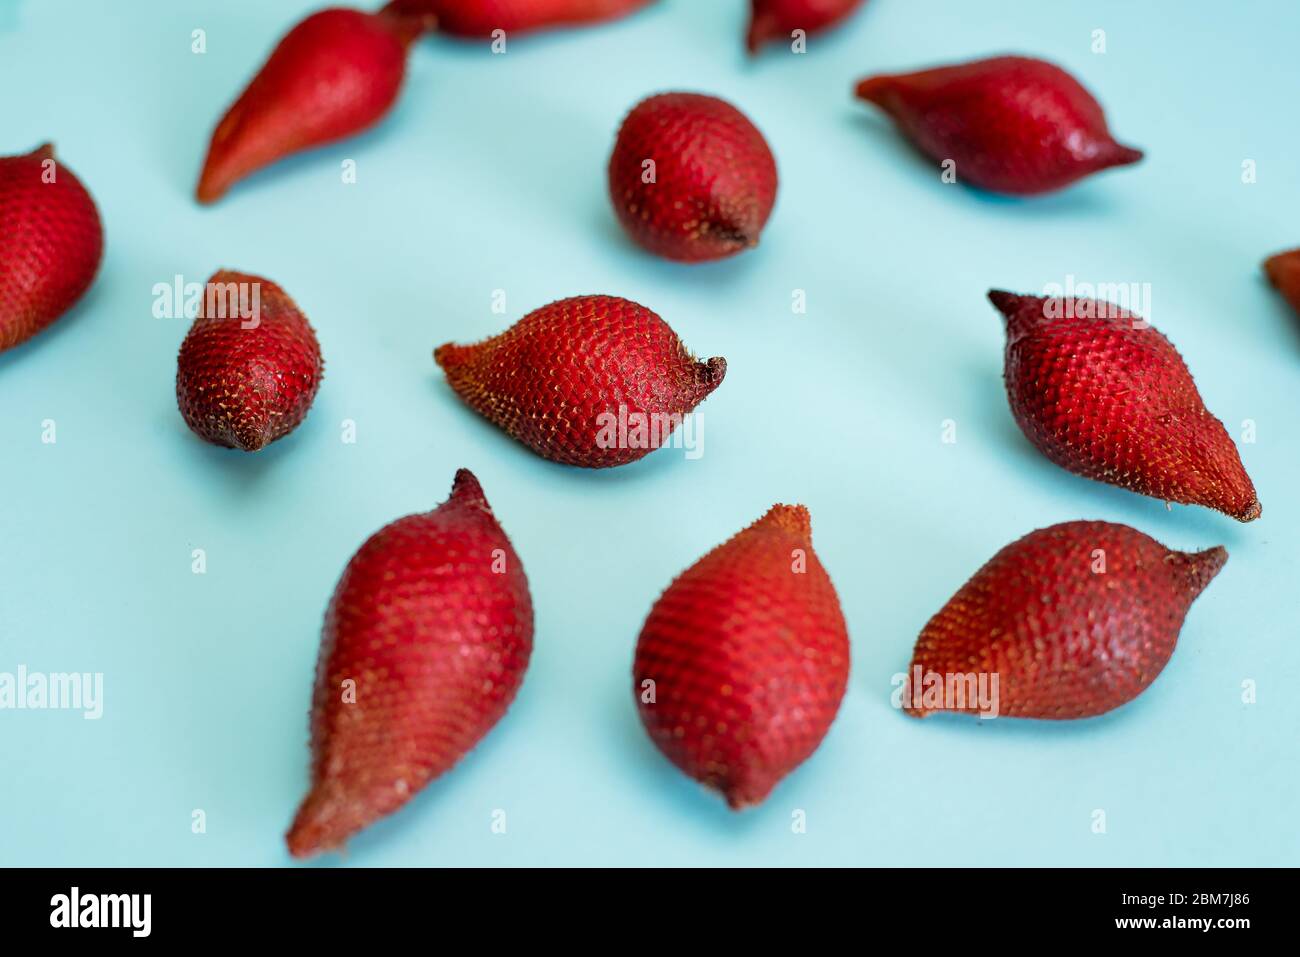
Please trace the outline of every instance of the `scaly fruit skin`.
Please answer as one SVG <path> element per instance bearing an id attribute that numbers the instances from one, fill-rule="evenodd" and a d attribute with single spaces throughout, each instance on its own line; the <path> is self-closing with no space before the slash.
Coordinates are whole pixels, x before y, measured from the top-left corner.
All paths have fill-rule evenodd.
<path id="1" fill-rule="evenodd" d="M 203 439 L 219 446 L 257 451 L 295 429 L 306 416 L 323 377 L 323 362 L 314 330 L 292 300 L 278 285 L 254 275 L 222 270 L 211 276 L 195 320 L 179 351 L 176 387 L 178 406 L 188 426 Z M 252 319 L 241 316 L 239 306 L 258 307 Z"/>
<path id="2" fill-rule="evenodd" d="M 949 676 L 998 675 L 998 716 L 1047 719 L 1071 719 L 1101 715 L 1135 698 L 1153 682 L 1172 656 L 1188 607 L 1225 564 L 1228 554 L 1222 546 L 1195 553 L 1176 552 L 1128 526 L 1098 521 L 1075 521 L 1037 530 L 1002 549 L 970 579 L 926 626 L 916 644 L 909 674 Z M 916 699 L 917 689 L 908 684 L 905 711 L 918 718 L 939 710 L 979 712 L 971 701 Z"/>
<path id="3" fill-rule="evenodd" d="M 404 14 L 431 15 L 436 18 L 438 32 L 469 38 L 489 38 L 498 28 L 512 34 L 568 26 L 583 26 L 626 16 L 657 0 L 396 0 L 387 8 Z"/>
<path id="4" fill-rule="evenodd" d="M 1076 474 L 1168 501 L 1213 508 L 1244 522 L 1259 518 L 1262 506 L 1225 426 L 1208 411 L 1181 356 L 1163 335 L 1131 313 L 1112 304 L 1084 299 L 1047 299 L 992 290 L 988 297 L 1006 318 L 1005 384 L 1013 415 L 1028 439 L 1053 462 Z"/>
<path id="5" fill-rule="evenodd" d="M 776 162 L 761 132 L 735 107 L 715 97 L 690 93 L 664 93 L 643 100 L 626 117 L 616 139 L 608 169 L 610 195 L 619 220 L 635 241 L 655 254 L 681 262 L 708 261 L 728 257 L 756 245 L 774 206 L 778 182 Z"/>
<path id="6" fill-rule="evenodd" d="M 197 189 L 197 199 L 204 204 L 219 200 L 236 181 L 291 154 L 349 137 L 373 125 L 389 111 L 402 87 L 408 44 L 433 22 L 429 17 L 404 16 L 390 11 L 374 14 L 346 8 L 330 8 L 310 15 L 285 34 L 265 64 L 215 128 Z"/>
<path id="7" fill-rule="evenodd" d="M 939 162 L 955 160 L 957 179 L 984 189 L 1012 195 L 1034 195 L 1058 190 L 1103 169 L 1135 163 L 1142 158 L 1142 152 L 1117 143 L 1111 136 L 1101 106 L 1073 76 L 1053 64 L 1031 58 L 1006 56 L 904 74 L 875 76 L 859 82 L 857 96 L 882 108 L 902 131 L 924 154 Z"/>
<path id="8" fill-rule="evenodd" d="M 103 255 L 103 228 L 93 199 L 72 171 L 56 161 L 52 145 L 47 144 L 26 155 L 0 157 L 0 353 L 32 337 L 68 311 L 91 285 Z"/>
<path id="9" fill-rule="evenodd" d="M 526 575 L 512 545 L 496 519 L 474 474 L 464 468 L 457 472 L 449 500 L 431 512 L 403 517 L 375 533 L 349 561 L 326 612 L 312 708 L 312 784 L 285 839 L 292 855 L 302 857 L 341 847 L 352 835 L 400 807 L 469 752 L 500 720 L 520 688 L 532 649 L 533 611 Z"/>
<path id="10" fill-rule="evenodd" d="M 640 635 L 634 659 L 634 689 L 642 721 L 655 744 L 681 771 L 723 794 L 733 810 L 761 803 L 778 782 L 814 753 L 834 720 L 847 684 L 851 656 L 846 626 L 835 589 L 812 547 L 810 516 L 803 506 L 775 505 L 764 517 L 709 553 L 675 579 L 652 608 Z"/>
<path id="11" fill-rule="evenodd" d="M 778 40 L 789 43 L 793 31 L 799 29 L 810 35 L 833 27 L 853 13 L 863 4 L 864 0 L 752 0 L 752 13 L 746 40 L 747 50 L 753 55 L 766 43 Z"/>
<path id="12" fill-rule="evenodd" d="M 1300 248 L 1275 255 L 1264 261 L 1263 268 L 1270 282 L 1296 312 L 1300 314 Z"/>
<path id="13" fill-rule="evenodd" d="M 565 464 L 591 468 L 613 467 L 635 461 L 668 441 L 673 428 L 720 384 L 727 368 L 724 358 L 695 361 L 674 331 L 655 313 L 636 303 L 616 297 L 596 295 L 559 300 L 530 313 L 505 332 L 474 345 L 443 344 L 433 354 L 450 385 L 466 404 L 543 457 Z M 637 421 L 648 424 L 638 432 Z"/>

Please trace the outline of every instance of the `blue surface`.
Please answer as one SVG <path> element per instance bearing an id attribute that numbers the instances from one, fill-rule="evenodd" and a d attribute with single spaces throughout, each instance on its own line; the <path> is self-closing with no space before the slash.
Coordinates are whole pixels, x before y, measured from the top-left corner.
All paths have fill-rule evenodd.
<path id="1" fill-rule="evenodd" d="M 537 613 L 536 653 L 516 705 L 480 748 L 404 810 L 353 841 L 348 864 L 1300 864 L 1298 829 L 1297 417 L 1300 335 L 1257 268 L 1264 255 L 1300 244 L 1300 129 L 1294 121 L 1298 8 L 1284 3 L 874 1 L 840 33 L 811 41 L 809 54 L 742 57 L 743 0 L 675 0 L 608 28 L 511 40 L 507 54 L 433 38 L 417 46 L 401 104 L 378 131 L 261 174 L 209 210 L 190 198 L 211 127 L 281 34 L 313 3 L 0 1 L 0 153 L 25 152 L 47 138 L 94 193 L 107 227 L 107 255 L 93 291 L 57 326 L 0 359 L 0 670 L 103 672 L 103 718 L 64 711 L 0 711 L 0 864 L 288 864 L 281 837 L 307 781 L 307 707 L 324 606 L 349 555 L 381 524 L 443 501 L 457 466 L 474 469 L 528 569 Z M 629 684 L 633 644 L 648 608 L 671 577 L 778 500 L 810 506 L 817 549 L 840 592 L 853 643 L 853 674 L 842 712 L 820 750 L 760 808 L 737 816 L 667 764 L 640 729 Z M 1102 719 L 1068 724 L 906 718 L 890 707 L 891 686 L 924 622 L 994 550 L 1033 528 L 1079 517 L 1126 522 L 1180 549 L 1226 544 L 1232 559 L 1192 610 L 1170 666 L 1139 701 Z M 1250 527 L 1199 508 L 1174 507 L 1068 475 L 1034 452 L 1011 421 L 1001 382 L 1002 320 L 983 298 L 989 286 L 1034 292 L 1071 274 L 1081 281 L 1151 283 L 1154 322 L 1183 352 L 1209 406 L 1237 437 L 1250 418 L 1259 438 L 1240 447 L 1265 509 Z M 630 467 L 592 474 L 543 462 L 459 405 L 430 359 L 434 344 L 483 338 L 551 299 L 594 291 L 621 294 L 655 308 L 698 354 L 727 357 L 727 380 L 704 405 L 704 457 L 665 449 Z M 848 91 L 859 76 L 1003 52 L 1040 54 L 1074 71 L 1104 102 L 1117 138 L 1147 150 L 1145 162 L 1038 201 L 1005 201 L 946 184 Z M 773 143 L 783 183 L 759 249 L 722 264 L 686 268 L 653 259 L 623 239 L 606 200 L 603 168 L 621 115 L 648 92 L 684 88 L 719 94 L 746 110 Z M 328 368 L 306 425 L 255 457 L 207 446 L 187 431 L 174 402 L 175 353 L 189 323 L 152 317 L 154 283 L 203 280 L 221 265 L 259 273 L 284 285 L 316 325 Z M 356 159 L 360 181 L 341 185 L 342 160 Z M 793 289 L 807 290 L 808 314 L 791 314 Z M 193 29 L 207 30 L 207 54 L 190 53 Z M 207 574 L 191 573 L 192 549 L 207 550 Z M 1243 160 L 1256 160 L 1258 183 L 1241 183 Z M 342 420 L 356 420 L 357 443 L 340 441 Z M 940 442 L 943 420 L 956 421 L 957 443 Z M 44 419 L 56 420 L 57 443 L 41 443 Z M 490 310 L 495 289 L 507 292 L 506 316 Z M 207 833 L 191 833 L 193 810 L 206 812 Z M 1242 703 L 1244 680 L 1257 682 L 1257 704 Z M 807 812 L 807 833 L 791 832 L 796 808 Z M 492 832 L 494 810 L 507 811 L 506 834 Z M 1097 28 L 1106 30 L 1107 53 L 1090 51 Z"/>

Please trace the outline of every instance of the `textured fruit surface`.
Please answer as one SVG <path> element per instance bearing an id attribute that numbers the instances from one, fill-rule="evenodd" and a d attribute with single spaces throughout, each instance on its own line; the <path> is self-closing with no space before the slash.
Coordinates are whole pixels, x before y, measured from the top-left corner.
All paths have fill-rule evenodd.
<path id="1" fill-rule="evenodd" d="M 419 790 L 456 764 L 502 718 L 521 685 L 532 649 L 533 611 L 525 571 L 472 473 L 459 470 L 449 500 L 432 512 L 404 517 L 386 526 L 364 543 L 348 564 L 330 602 L 325 619 L 311 715 L 312 784 L 286 837 L 289 851 L 298 858 L 339 847 L 355 833 L 405 804 Z"/>
<path id="2" fill-rule="evenodd" d="M 808 36 L 836 25 L 860 7 L 865 0 L 752 0 L 751 18 L 746 40 L 747 49 L 753 54 L 765 43 L 777 41 L 790 43 L 792 31 L 803 30 Z"/>
<path id="3" fill-rule="evenodd" d="M 639 304 L 616 297 L 595 295 L 564 299 L 531 312 L 504 333 L 472 345 L 443 344 L 433 354 L 453 390 L 472 408 L 545 458 L 570 465 L 597 468 L 633 462 L 666 442 L 683 415 L 689 413 L 721 383 L 727 367 L 724 359 L 695 360 L 675 333 L 659 316 Z"/>
<path id="4" fill-rule="evenodd" d="M 197 435 L 217 445 L 254 452 L 294 430 L 306 416 L 323 377 L 323 362 L 315 333 L 292 299 L 278 285 L 256 276 L 222 270 L 208 280 L 196 318 L 179 351 L 176 387 L 178 404 L 185 421 Z"/>
<path id="5" fill-rule="evenodd" d="M 617 137 L 608 168 L 610 194 L 618 219 L 636 242 L 660 256 L 683 262 L 714 260 L 730 256 L 756 245 L 774 206 L 778 180 L 775 160 L 761 132 L 735 107 L 715 97 L 690 93 L 664 93 L 641 101 L 625 119 Z"/>
<path id="6" fill-rule="evenodd" d="M 1259 517 L 1262 509 L 1235 445 L 1220 420 L 1209 413 L 1181 356 L 1163 335 L 1128 310 L 1108 303 L 1082 299 L 1051 299 L 994 291 L 988 296 L 1006 318 L 1005 382 L 1012 413 L 1026 436 L 1052 461 L 1074 473 L 1171 502 L 1202 505 L 1247 522 Z"/>
<path id="7" fill-rule="evenodd" d="M 632 13 L 657 0 L 396 0 L 388 8 L 409 14 L 429 14 L 436 17 L 438 32 L 464 37 L 489 38 L 498 29 L 511 33 L 559 27 L 588 25 L 621 17 Z"/>
<path id="8" fill-rule="evenodd" d="M 1275 255 L 1264 261 L 1264 270 L 1269 280 L 1293 309 L 1300 314 L 1300 248 Z"/>
<path id="9" fill-rule="evenodd" d="M 675 579 L 652 608 L 641 633 L 635 653 L 634 688 L 642 721 L 657 747 L 683 772 L 722 793 L 733 810 L 761 803 L 775 785 L 815 751 L 834 720 L 847 684 L 851 652 L 846 627 L 834 586 L 812 548 L 810 515 L 804 506 L 775 505 L 764 517 L 709 553 Z"/>
<path id="10" fill-rule="evenodd" d="M 94 201 L 72 171 L 56 161 L 52 145 L 45 145 L 27 155 L 0 157 L 0 352 L 28 339 L 63 315 L 87 290 L 95 277 L 103 252 L 103 229 Z"/>
<path id="11" fill-rule="evenodd" d="M 374 14 L 343 8 L 330 8 L 310 15 L 290 30 L 279 42 L 268 60 L 215 128 L 197 189 L 197 198 L 204 203 L 216 202 L 236 181 L 288 155 L 348 137 L 371 126 L 387 113 L 401 89 L 408 45 L 432 20 L 389 12 Z"/>
<path id="12" fill-rule="evenodd" d="M 880 107 L 924 154 L 939 162 L 954 160 L 957 180 L 1004 194 L 1031 195 L 1057 190 L 1097 171 L 1138 162 L 1143 153 L 1116 142 L 1110 134 L 1101 106 L 1075 78 L 1057 66 L 1037 59 L 1007 56 L 904 74 L 874 76 L 858 83 L 857 96 Z"/>
<path id="13" fill-rule="evenodd" d="M 977 711 L 968 697 L 917 701 L 914 675 L 963 676 L 998 675 L 997 715 L 1049 719 L 1082 718 L 1105 713 L 1133 699 L 1151 684 L 1172 656 L 1188 607 L 1225 564 L 1228 554 L 1222 546 L 1195 553 L 1178 552 L 1127 526 L 1104 522 L 1079 520 L 1035 531 L 1002 549 L 983 566 L 925 626 L 914 649 L 904 710 L 918 717 L 937 710 Z"/>

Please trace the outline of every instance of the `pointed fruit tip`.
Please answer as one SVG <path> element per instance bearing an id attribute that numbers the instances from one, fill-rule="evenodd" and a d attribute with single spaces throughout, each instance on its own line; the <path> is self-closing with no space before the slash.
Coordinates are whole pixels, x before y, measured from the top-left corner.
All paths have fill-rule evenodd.
<path id="1" fill-rule="evenodd" d="M 774 37 L 775 23 L 773 17 L 759 14 L 752 17 L 746 35 L 745 46 L 749 55 L 754 56 L 758 53 L 763 45 Z"/>
<path id="2" fill-rule="evenodd" d="M 1013 293 L 1002 290 L 991 290 L 986 294 L 989 300 L 1007 319 L 1011 318 L 1027 300 L 1032 300 L 1036 298 Z"/>
<path id="3" fill-rule="evenodd" d="M 1244 523 L 1251 522 L 1261 517 L 1262 513 L 1262 506 L 1256 497 L 1242 510 L 1231 516 Z"/>
<path id="4" fill-rule="evenodd" d="M 481 486 L 475 475 L 468 468 L 459 468 L 455 475 L 449 501 L 486 504 L 486 498 Z"/>
<path id="5" fill-rule="evenodd" d="M 1300 249 L 1292 249 L 1274 255 L 1267 258 L 1262 265 L 1263 270 L 1272 285 L 1280 288 L 1282 277 L 1285 272 L 1294 269 L 1300 275 Z"/>
<path id="6" fill-rule="evenodd" d="M 1185 585 L 1193 598 L 1201 593 L 1223 568 L 1228 558 L 1228 552 L 1224 546 L 1216 546 L 1199 552 L 1171 552 L 1170 560 L 1178 567 Z"/>
<path id="7" fill-rule="evenodd" d="M 1115 143 L 1111 152 L 1107 165 L 1111 167 L 1129 165 L 1139 162 L 1145 157 L 1142 150 Z"/>
<path id="8" fill-rule="evenodd" d="M 855 86 L 855 95 L 862 100 L 875 104 L 885 110 L 889 109 L 886 101 L 888 93 L 892 86 L 893 78 L 888 75 L 878 75 L 861 79 Z"/>
<path id="9" fill-rule="evenodd" d="M 758 524 L 772 524 L 797 537 L 807 540 L 811 540 L 811 518 L 808 509 L 801 504 L 793 505 L 776 504 L 772 506 L 764 516 L 760 519 Z"/>
<path id="10" fill-rule="evenodd" d="M 47 141 L 39 146 L 30 153 L 29 157 L 40 160 L 52 159 L 55 158 L 55 151 L 53 143 Z"/>

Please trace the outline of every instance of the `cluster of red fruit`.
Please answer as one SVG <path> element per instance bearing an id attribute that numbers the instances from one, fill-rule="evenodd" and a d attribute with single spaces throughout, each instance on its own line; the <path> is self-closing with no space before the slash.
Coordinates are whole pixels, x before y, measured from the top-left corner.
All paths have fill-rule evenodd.
<path id="1" fill-rule="evenodd" d="M 533 608 L 523 567 L 473 475 L 461 470 L 448 501 L 430 513 L 402 518 L 373 535 L 348 563 L 327 610 L 312 711 L 313 783 L 287 837 L 295 856 L 337 847 L 451 767 L 501 718 L 521 684 L 533 643 Z M 723 793 L 733 807 L 753 805 L 817 748 L 838 710 L 849 676 L 850 645 L 837 594 L 812 548 L 810 515 L 803 506 L 779 505 L 677 577 L 653 606 L 636 646 L 633 688 L 644 724 L 658 747 L 686 773 Z M 1224 549 L 1179 553 L 1124 525 L 1074 521 L 1032 533 L 995 554 L 922 630 L 911 663 L 926 672 L 998 674 L 1002 715 L 1074 719 L 1104 713 L 1138 696 L 1170 659 L 1188 606 L 1227 560 Z M 1172 502 L 1201 504 L 1247 522 L 1261 515 L 1255 491 L 1224 425 L 1205 408 L 1186 365 L 1165 336 L 1116 307 L 991 292 L 1008 325 L 1004 376 L 1012 412 L 1026 435 L 1049 459 L 1074 472 Z M 621 407 L 648 417 L 687 414 L 722 383 L 725 360 L 697 361 L 661 317 L 635 303 L 609 296 L 583 296 L 549 304 L 482 344 L 440 346 L 434 357 L 463 401 L 543 457 L 593 469 L 627 464 L 651 450 L 599 443 L 599 415 Z M 285 155 L 355 133 L 383 116 L 401 89 L 407 44 L 428 28 L 475 37 L 629 14 L 649 0 L 396 0 L 375 14 L 337 8 L 313 14 L 291 30 L 216 128 L 197 192 L 201 202 L 217 201 L 237 180 Z M 953 160 L 964 182 L 1007 194 L 1040 194 L 1142 156 L 1111 138 L 1100 106 L 1071 75 L 1038 59 L 1005 57 L 861 81 L 857 94 L 885 110 L 909 139 L 934 160 Z M 777 166 L 761 132 L 735 107 L 709 96 L 670 92 L 637 104 L 620 129 L 609 163 L 609 192 L 618 217 L 634 240 L 655 254 L 690 263 L 718 259 L 754 246 L 776 200 Z M 256 323 L 202 304 L 178 358 L 177 399 L 189 427 L 210 442 L 254 452 L 294 429 L 308 412 L 324 366 L 312 327 L 281 288 L 254 276 L 221 271 L 209 285 L 258 284 L 261 305 Z M 46 148 L 0 161 L 0 350 L 19 344 L 64 314 L 91 284 L 102 254 L 102 231 L 95 205 L 78 179 Z M 839 22 L 863 0 L 754 0 L 748 46 Z M 1267 276 L 1300 311 L 1299 249 L 1267 260 Z M 910 713 L 975 708 L 913 704 Z"/>

